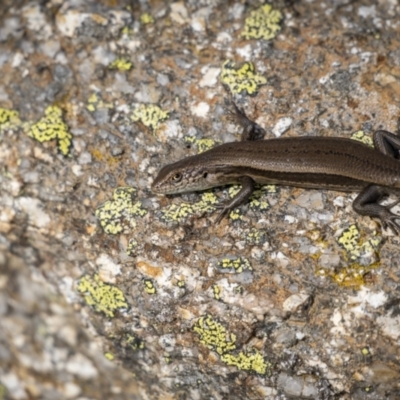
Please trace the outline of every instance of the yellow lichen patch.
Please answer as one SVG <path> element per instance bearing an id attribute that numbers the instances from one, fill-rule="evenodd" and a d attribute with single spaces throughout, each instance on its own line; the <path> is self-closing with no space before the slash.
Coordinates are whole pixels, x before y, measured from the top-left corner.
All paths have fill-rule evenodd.
<path id="1" fill-rule="evenodd" d="M 28 132 L 28 136 L 33 138 L 42 143 L 48 141 L 56 139 L 59 151 L 65 156 L 69 155 L 72 144 L 72 136 L 68 130 L 68 126 L 64 122 L 62 118 L 62 110 L 56 106 L 49 106 L 45 111 L 45 116 L 39 120 L 36 124 L 33 124 Z"/>
<path id="2" fill-rule="evenodd" d="M 213 295 L 215 299 L 220 301 L 221 299 L 221 290 L 219 286 L 215 284 L 215 285 L 212 286 L 213 294 Z"/>
<path id="3" fill-rule="evenodd" d="M 221 144 L 221 141 L 208 138 L 197 139 L 196 137 L 192 136 L 186 136 L 184 139 L 185 143 L 192 145 L 193 145 L 197 148 L 198 152 L 198 153 L 202 153 L 208 150 L 209 150 L 219 144 Z"/>
<path id="4" fill-rule="evenodd" d="M 210 349 L 216 352 L 221 357 L 221 361 L 228 365 L 237 367 L 239 370 L 250 371 L 263 375 L 270 371 L 271 364 L 265 361 L 265 360 L 258 350 L 254 349 L 250 353 L 241 352 L 237 355 L 231 353 L 236 349 L 236 335 L 232 333 L 228 333 L 223 325 L 213 319 L 211 315 L 206 315 L 201 317 L 200 317 L 194 326 L 193 329 L 199 336 L 201 343 L 205 345 Z"/>
<path id="5" fill-rule="evenodd" d="M 154 23 L 154 19 L 151 14 L 147 13 L 143 13 L 140 17 L 140 21 L 143 25 L 150 24 Z"/>
<path id="6" fill-rule="evenodd" d="M 367 278 L 371 270 L 378 268 L 381 262 L 377 262 L 370 265 L 366 266 L 355 263 L 345 267 L 340 268 L 335 271 L 328 270 L 322 268 L 317 271 L 317 275 L 322 276 L 327 276 L 340 286 L 349 288 L 358 289 L 367 283 Z"/>
<path id="7" fill-rule="evenodd" d="M 138 244 L 138 243 L 134 238 L 130 239 L 126 250 L 126 254 L 129 256 L 133 256 L 135 255 Z"/>
<path id="8" fill-rule="evenodd" d="M 249 201 L 249 205 L 250 209 L 260 211 L 264 211 L 268 209 L 269 205 L 268 201 L 261 198 L 267 193 L 275 193 L 276 189 L 275 185 L 265 185 L 254 191 Z M 240 190 L 241 187 L 238 185 L 232 185 L 228 190 L 228 194 L 230 198 L 235 197 Z M 241 219 L 241 214 L 238 208 L 230 213 L 230 218 L 234 220 Z"/>
<path id="9" fill-rule="evenodd" d="M 235 209 L 229 212 L 229 218 L 233 221 L 238 221 L 243 219 L 241 210 L 239 209 Z"/>
<path id="10" fill-rule="evenodd" d="M 257 245 L 264 243 L 266 239 L 265 234 L 265 233 L 257 229 L 253 228 L 249 230 L 246 235 L 246 241 L 248 244 Z"/>
<path id="11" fill-rule="evenodd" d="M 144 349 L 145 345 L 143 340 L 138 337 L 137 335 L 133 334 L 126 334 L 123 339 L 123 346 L 125 347 L 129 347 L 130 349 L 135 351 Z"/>
<path id="12" fill-rule="evenodd" d="M 180 288 L 185 288 L 186 284 L 184 280 L 178 280 L 176 283 L 176 285 Z"/>
<path id="13" fill-rule="evenodd" d="M 6 397 L 7 391 L 6 387 L 2 384 L 0 382 L 0 400 L 4 400 Z"/>
<path id="14" fill-rule="evenodd" d="M 242 220 L 242 214 L 239 208 L 235 208 L 235 209 L 229 212 L 229 218 L 233 221 L 237 221 Z M 234 198 L 238 193 L 240 191 L 241 187 L 240 185 L 233 185 L 228 188 L 228 195 L 230 198 Z"/>
<path id="15" fill-rule="evenodd" d="M 260 189 L 254 191 L 250 200 L 249 205 L 250 209 L 254 210 L 255 211 L 265 211 L 269 208 L 269 204 L 267 200 L 262 198 L 266 193 L 276 193 L 276 189 L 275 185 L 267 185 L 260 187 Z"/>
<path id="16" fill-rule="evenodd" d="M 365 347 L 362 349 L 361 350 L 362 355 L 366 356 L 370 354 L 370 351 L 368 347 Z"/>
<path id="17" fill-rule="evenodd" d="M 119 158 L 117 157 L 113 157 L 109 155 L 104 153 L 98 149 L 90 149 L 90 152 L 93 157 L 96 161 L 100 161 L 104 163 L 106 163 L 110 166 L 120 162 Z"/>
<path id="18" fill-rule="evenodd" d="M 108 65 L 109 69 L 116 69 L 120 71 L 129 71 L 132 67 L 133 66 L 132 62 L 131 62 L 125 58 L 118 58 Z"/>
<path id="19" fill-rule="evenodd" d="M 121 35 L 128 35 L 131 31 L 133 29 L 128 26 L 125 26 L 121 31 Z"/>
<path id="20" fill-rule="evenodd" d="M 218 262 L 217 266 L 220 272 L 225 273 L 241 273 L 247 270 L 252 270 L 252 268 L 250 262 L 247 258 L 243 257 L 227 257 L 222 259 Z"/>
<path id="21" fill-rule="evenodd" d="M 232 354 L 224 354 L 221 356 L 221 360 L 228 365 L 237 367 L 239 370 L 250 371 L 256 372 L 257 374 L 264 375 L 271 370 L 272 365 L 266 361 L 259 351 L 253 348 L 253 351 L 249 353 L 240 352 L 237 356 Z"/>
<path id="22" fill-rule="evenodd" d="M 221 355 L 236 349 L 236 334 L 228 334 L 225 327 L 221 324 L 217 322 L 213 319 L 211 315 L 207 315 L 199 318 L 193 328 L 194 332 L 198 334 L 200 338 L 200 342 L 205 345 L 210 349 L 216 351 L 220 355 Z"/>
<path id="23" fill-rule="evenodd" d="M 107 201 L 97 208 L 95 212 L 96 217 L 98 218 L 101 226 L 106 234 L 118 234 L 124 230 L 123 221 L 127 221 L 132 229 L 136 226 L 135 218 L 142 217 L 148 213 L 142 206 L 141 201 L 133 202 L 133 199 L 136 194 L 136 189 L 128 187 L 120 187 L 115 190 L 113 196 L 113 200 Z"/>
<path id="24" fill-rule="evenodd" d="M 282 13 L 278 10 L 273 9 L 271 5 L 266 4 L 251 12 L 249 17 L 246 18 L 245 22 L 245 26 L 240 35 L 246 39 L 262 39 L 269 40 L 274 38 L 277 34 L 281 28 L 281 22 L 283 18 Z"/>
<path id="25" fill-rule="evenodd" d="M 265 185 L 261 186 L 260 190 L 263 192 L 268 193 L 277 193 L 277 190 L 276 185 L 270 184 L 269 185 Z"/>
<path id="26" fill-rule="evenodd" d="M 260 85 L 265 85 L 267 82 L 266 78 L 262 76 L 255 73 L 255 69 L 253 63 L 249 62 L 245 62 L 241 64 L 242 65 L 235 69 L 235 62 L 228 60 L 223 63 L 223 65 L 220 77 L 222 83 L 229 89 L 232 94 L 239 94 L 246 91 L 248 95 L 255 95 Z"/>
<path id="27" fill-rule="evenodd" d="M 203 211 L 213 211 L 215 207 L 209 207 L 218 203 L 218 199 L 216 195 L 214 193 L 210 192 L 206 192 L 201 195 L 201 201 L 197 203 L 195 203 L 196 205 L 195 206 L 196 210 Z"/>
<path id="28" fill-rule="evenodd" d="M 249 205 L 252 210 L 264 211 L 268 209 L 269 208 L 269 204 L 268 201 L 264 200 L 261 200 L 257 198 L 255 198 L 251 200 Z"/>
<path id="29" fill-rule="evenodd" d="M 111 353 L 110 352 L 106 352 L 104 355 L 106 359 L 108 359 L 110 361 L 114 360 L 115 356 Z"/>
<path id="30" fill-rule="evenodd" d="M 345 230 L 344 230 L 337 240 L 338 244 L 345 249 L 348 255 L 349 259 L 353 261 L 367 253 L 372 253 L 376 252 L 382 239 L 381 237 L 376 237 L 373 239 L 365 240 L 365 241 L 361 239 L 360 231 L 357 226 L 354 224 Z"/>
<path id="31" fill-rule="evenodd" d="M 99 98 L 97 94 L 95 93 L 93 93 L 88 99 L 88 105 L 86 106 L 88 110 L 92 112 L 95 111 L 96 107 L 99 101 Z"/>
<path id="32" fill-rule="evenodd" d="M 344 230 L 337 240 L 338 244 L 344 248 L 351 256 L 352 260 L 360 256 L 359 247 L 360 233 L 358 227 L 354 224 L 348 228 Z"/>
<path id="33" fill-rule="evenodd" d="M 156 130 L 161 122 L 165 120 L 169 117 L 169 112 L 161 110 L 161 108 L 156 105 L 148 104 L 149 105 L 144 104 L 140 104 L 133 112 L 131 118 L 134 122 L 141 121 L 146 127 L 150 128 L 154 131 Z"/>
<path id="34" fill-rule="evenodd" d="M 102 100 L 99 93 L 94 92 L 96 93 L 92 93 L 88 99 L 86 108 L 91 112 L 94 112 L 96 109 L 101 108 L 112 108 L 115 106 L 111 103 L 107 103 Z"/>
<path id="35" fill-rule="evenodd" d="M 170 364 L 172 361 L 172 359 L 170 355 L 165 355 L 164 357 L 164 361 L 168 364 Z"/>
<path id="36" fill-rule="evenodd" d="M 359 141 L 371 147 L 374 147 L 372 138 L 365 133 L 364 131 L 360 130 L 359 131 L 353 132 L 351 135 L 351 139 Z"/>
<path id="37" fill-rule="evenodd" d="M 180 222 L 184 221 L 187 217 L 194 214 L 194 210 L 192 205 L 188 203 L 182 203 L 179 205 L 173 204 L 165 209 L 161 211 L 161 219 L 165 222 L 169 223 L 174 222 Z"/>
<path id="38" fill-rule="evenodd" d="M 85 302 L 97 312 L 102 313 L 111 318 L 115 316 L 115 312 L 119 310 L 125 310 L 129 308 L 129 306 L 122 291 L 115 286 L 102 282 L 96 273 L 93 277 L 86 275 L 79 280 L 77 287 L 78 292 L 84 295 Z"/>
<path id="39" fill-rule="evenodd" d="M 17 128 L 21 125 L 21 120 L 20 120 L 18 111 L 5 109 L 0 107 L 0 133 L 5 130 L 9 129 L 13 130 Z"/>
<path id="40" fill-rule="evenodd" d="M 239 185 L 233 185 L 228 188 L 228 194 L 230 198 L 234 198 L 239 192 L 241 188 L 241 186 Z"/>
<path id="41" fill-rule="evenodd" d="M 144 279 L 143 284 L 144 282 L 144 288 L 145 292 L 151 295 L 156 294 L 157 291 L 155 286 L 154 285 L 153 281 L 150 279 Z"/>
<path id="42" fill-rule="evenodd" d="M 218 201 L 217 197 L 213 193 L 209 192 L 204 192 L 199 202 L 191 204 L 187 203 L 182 203 L 178 205 L 173 204 L 166 209 L 161 211 L 161 219 L 165 222 L 169 223 L 176 222 L 182 222 L 190 216 L 196 213 L 203 213 L 207 212 L 216 211 L 214 206 Z"/>

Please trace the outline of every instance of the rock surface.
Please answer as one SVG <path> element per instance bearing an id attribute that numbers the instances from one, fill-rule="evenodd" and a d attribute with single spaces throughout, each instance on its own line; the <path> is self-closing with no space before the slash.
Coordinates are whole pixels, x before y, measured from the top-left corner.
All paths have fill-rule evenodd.
<path id="1" fill-rule="evenodd" d="M 1 1 L 0 12 L 0 399 L 347 399 L 400 399 L 400 238 L 382 230 L 378 222 L 354 213 L 351 206 L 354 194 L 270 186 L 260 187 L 251 200 L 215 225 L 215 204 L 234 195 L 239 188 L 218 188 L 209 192 L 163 197 L 152 194 L 149 186 L 161 166 L 221 143 L 240 139 L 239 128 L 226 117 L 224 100 L 230 97 L 266 130 L 266 138 L 278 136 L 344 136 L 371 144 L 371 132 L 380 129 L 396 131 L 400 110 L 400 7 L 395 0 L 276 2 L 271 6 L 260 2 L 190 1 L 184 2 L 51 0 Z"/>

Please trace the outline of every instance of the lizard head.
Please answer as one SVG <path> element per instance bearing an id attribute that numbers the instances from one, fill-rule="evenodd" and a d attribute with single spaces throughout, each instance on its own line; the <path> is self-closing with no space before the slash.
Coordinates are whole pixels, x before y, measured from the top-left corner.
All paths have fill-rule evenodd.
<path id="1" fill-rule="evenodd" d="M 171 164 L 165 166 L 160 170 L 151 187 L 153 192 L 159 194 L 172 194 L 203 190 L 218 186 L 217 174 L 208 170 L 208 169 L 204 164 L 204 162 L 196 163 L 196 156 L 192 156 Z"/>

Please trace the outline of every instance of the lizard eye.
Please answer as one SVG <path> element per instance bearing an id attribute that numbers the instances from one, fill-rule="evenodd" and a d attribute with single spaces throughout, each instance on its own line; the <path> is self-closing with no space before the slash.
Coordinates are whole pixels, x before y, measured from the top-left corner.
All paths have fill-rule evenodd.
<path id="1" fill-rule="evenodd" d="M 182 178 L 182 174 L 180 173 L 176 173 L 172 176 L 172 180 L 175 182 L 179 182 Z"/>

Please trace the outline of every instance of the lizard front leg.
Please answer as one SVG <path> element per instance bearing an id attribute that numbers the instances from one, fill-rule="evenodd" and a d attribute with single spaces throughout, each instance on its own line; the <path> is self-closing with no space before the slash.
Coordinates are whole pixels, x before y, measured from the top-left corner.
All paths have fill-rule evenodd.
<path id="1" fill-rule="evenodd" d="M 400 202 L 400 199 L 386 206 L 379 204 L 380 200 L 388 196 L 391 192 L 389 188 L 376 185 L 369 185 L 361 191 L 361 192 L 356 198 L 353 203 L 353 208 L 358 214 L 379 218 L 383 227 L 385 228 L 390 227 L 396 234 L 400 234 L 400 224 L 396 221 L 400 220 L 400 216 L 395 214 L 390 211 L 394 206 Z"/>

